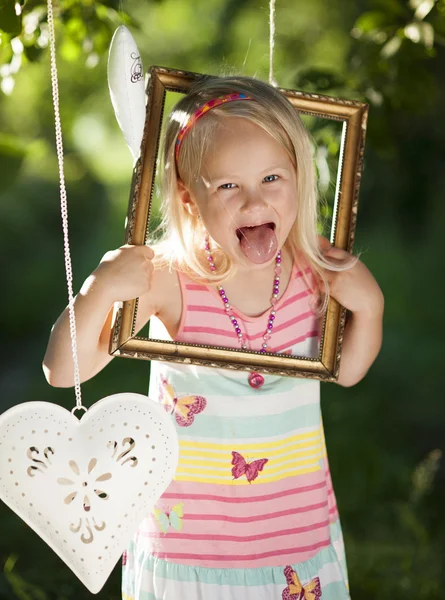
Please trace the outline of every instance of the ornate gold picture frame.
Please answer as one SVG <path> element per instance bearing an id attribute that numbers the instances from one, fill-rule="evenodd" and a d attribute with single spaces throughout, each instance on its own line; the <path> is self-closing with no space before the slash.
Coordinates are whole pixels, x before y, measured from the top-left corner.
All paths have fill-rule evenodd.
<path id="1" fill-rule="evenodd" d="M 189 344 L 154 339 L 134 335 L 138 299 L 122 303 L 117 311 L 110 342 L 110 354 L 128 358 L 179 362 L 183 363 L 288 376 L 316 378 L 326 381 L 335 381 L 338 377 L 343 336 L 347 311 L 331 298 L 323 321 L 318 357 L 310 358 L 286 355 L 263 354 L 253 351 Z M 353 247 L 356 223 L 359 191 L 363 162 L 368 106 L 364 103 L 291 90 L 281 89 L 301 116 L 307 115 L 338 122 L 341 128 L 330 240 L 335 246 L 351 252 Z M 144 245 L 148 235 L 165 101 L 167 91 L 186 94 L 191 84 L 204 75 L 154 66 L 149 69 L 147 112 L 140 157 L 134 169 L 128 212 L 125 240 L 125 244 Z"/>

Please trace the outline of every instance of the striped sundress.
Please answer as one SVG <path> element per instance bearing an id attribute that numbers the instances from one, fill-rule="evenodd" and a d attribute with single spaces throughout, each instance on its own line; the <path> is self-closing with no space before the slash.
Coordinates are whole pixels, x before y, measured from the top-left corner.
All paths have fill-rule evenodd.
<path id="1" fill-rule="evenodd" d="M 152 362 L 149 397 L 163 402 L 177 428 L 180 448 L 179 462 L 175 476 L 153 511 L 142 523 L 123 559 L 123 600 L 318 600 L 345 600 L 349 598 L 343 539 L 326 453 L 320 405 L 320 386 L 317 380 L 266 375 L 263 386 L 256 390 L 248 384 L 248 373 L 189 365 Z M 296 263 L 286 290 L 277 303 L 271 351 L 311 357 L 318 355 L 318 331 L 312 308 L 313 295 Z M 182 318 L 176 340 L 218 346 L 237 347 L 237 339 L 217 292 L 178 273 L 183 302 Z M 253 349 L 260 349 L 270 311 L 255 318 L 232 308 Z M 151 338 L 170 339 L 159 320 L 152 319 Z"/>

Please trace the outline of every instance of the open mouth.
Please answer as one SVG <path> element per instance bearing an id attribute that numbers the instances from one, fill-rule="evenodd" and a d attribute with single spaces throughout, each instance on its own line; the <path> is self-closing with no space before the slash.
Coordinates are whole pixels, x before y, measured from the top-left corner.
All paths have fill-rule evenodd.
<path id="1" fill-rule="evenodd" d="M 267 228 L 273 230 L 271 231 L 275 231 L 276 226 L 275 223 L 271 222 L 267 222 L 259 225 L 247 226 L 241 227 L 236 230 L 236 235 L 240 241 L 244 237 L 249 234 L 249 233 L 259 229 L 260 228 Z"/>

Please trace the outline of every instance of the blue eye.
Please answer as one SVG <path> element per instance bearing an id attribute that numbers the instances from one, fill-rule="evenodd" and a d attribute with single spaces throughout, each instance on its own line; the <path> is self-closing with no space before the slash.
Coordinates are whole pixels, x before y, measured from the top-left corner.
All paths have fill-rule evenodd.
<path id="1" fill-rule="evenodd" d="M 224 190 L 230 189 L 234 189 L 232 188 L 236 187 L 236 184 L 231 183 L 227 183 L 219 186 L 220 189 L 226 189 Z"/>
<path id="2" fill-rule="evenodd" d="M 269 175 L 264 178 L 263 181 L 267 183 L 272 182 L 278 180 L 279 177 L 276 175 Z"/>

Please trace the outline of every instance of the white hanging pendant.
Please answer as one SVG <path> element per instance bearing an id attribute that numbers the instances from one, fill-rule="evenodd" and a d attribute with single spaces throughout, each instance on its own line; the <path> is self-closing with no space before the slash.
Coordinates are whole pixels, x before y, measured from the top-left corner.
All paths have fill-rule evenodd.
<path id="1" fill-rule="evenodd" d="M 17 405 L 0 416 L 0 498 L 30 526 L 61 558 L 92 593 L 99 592 L 143 519 L 151 510 L 174 476 L 178 459 L 178 442 L 175 428 L 169 416 L 160 405 L 140 394 L 124 393 L 104 398 L 95 404 L 79 419 L 64 408 L 47 402 L 31 402 Z"/>
<path id="2" fill-rule="evenodd" d="M 108 69 L 108 80 L 110 96 L 118 123 L 135 161 L 139 156 L 145 121 L 145 89 L 143 68 L 139 51 L 135 41 L 129 30 L 125 26 L 121 26 L 116 29 L 109 48 Z"/>

